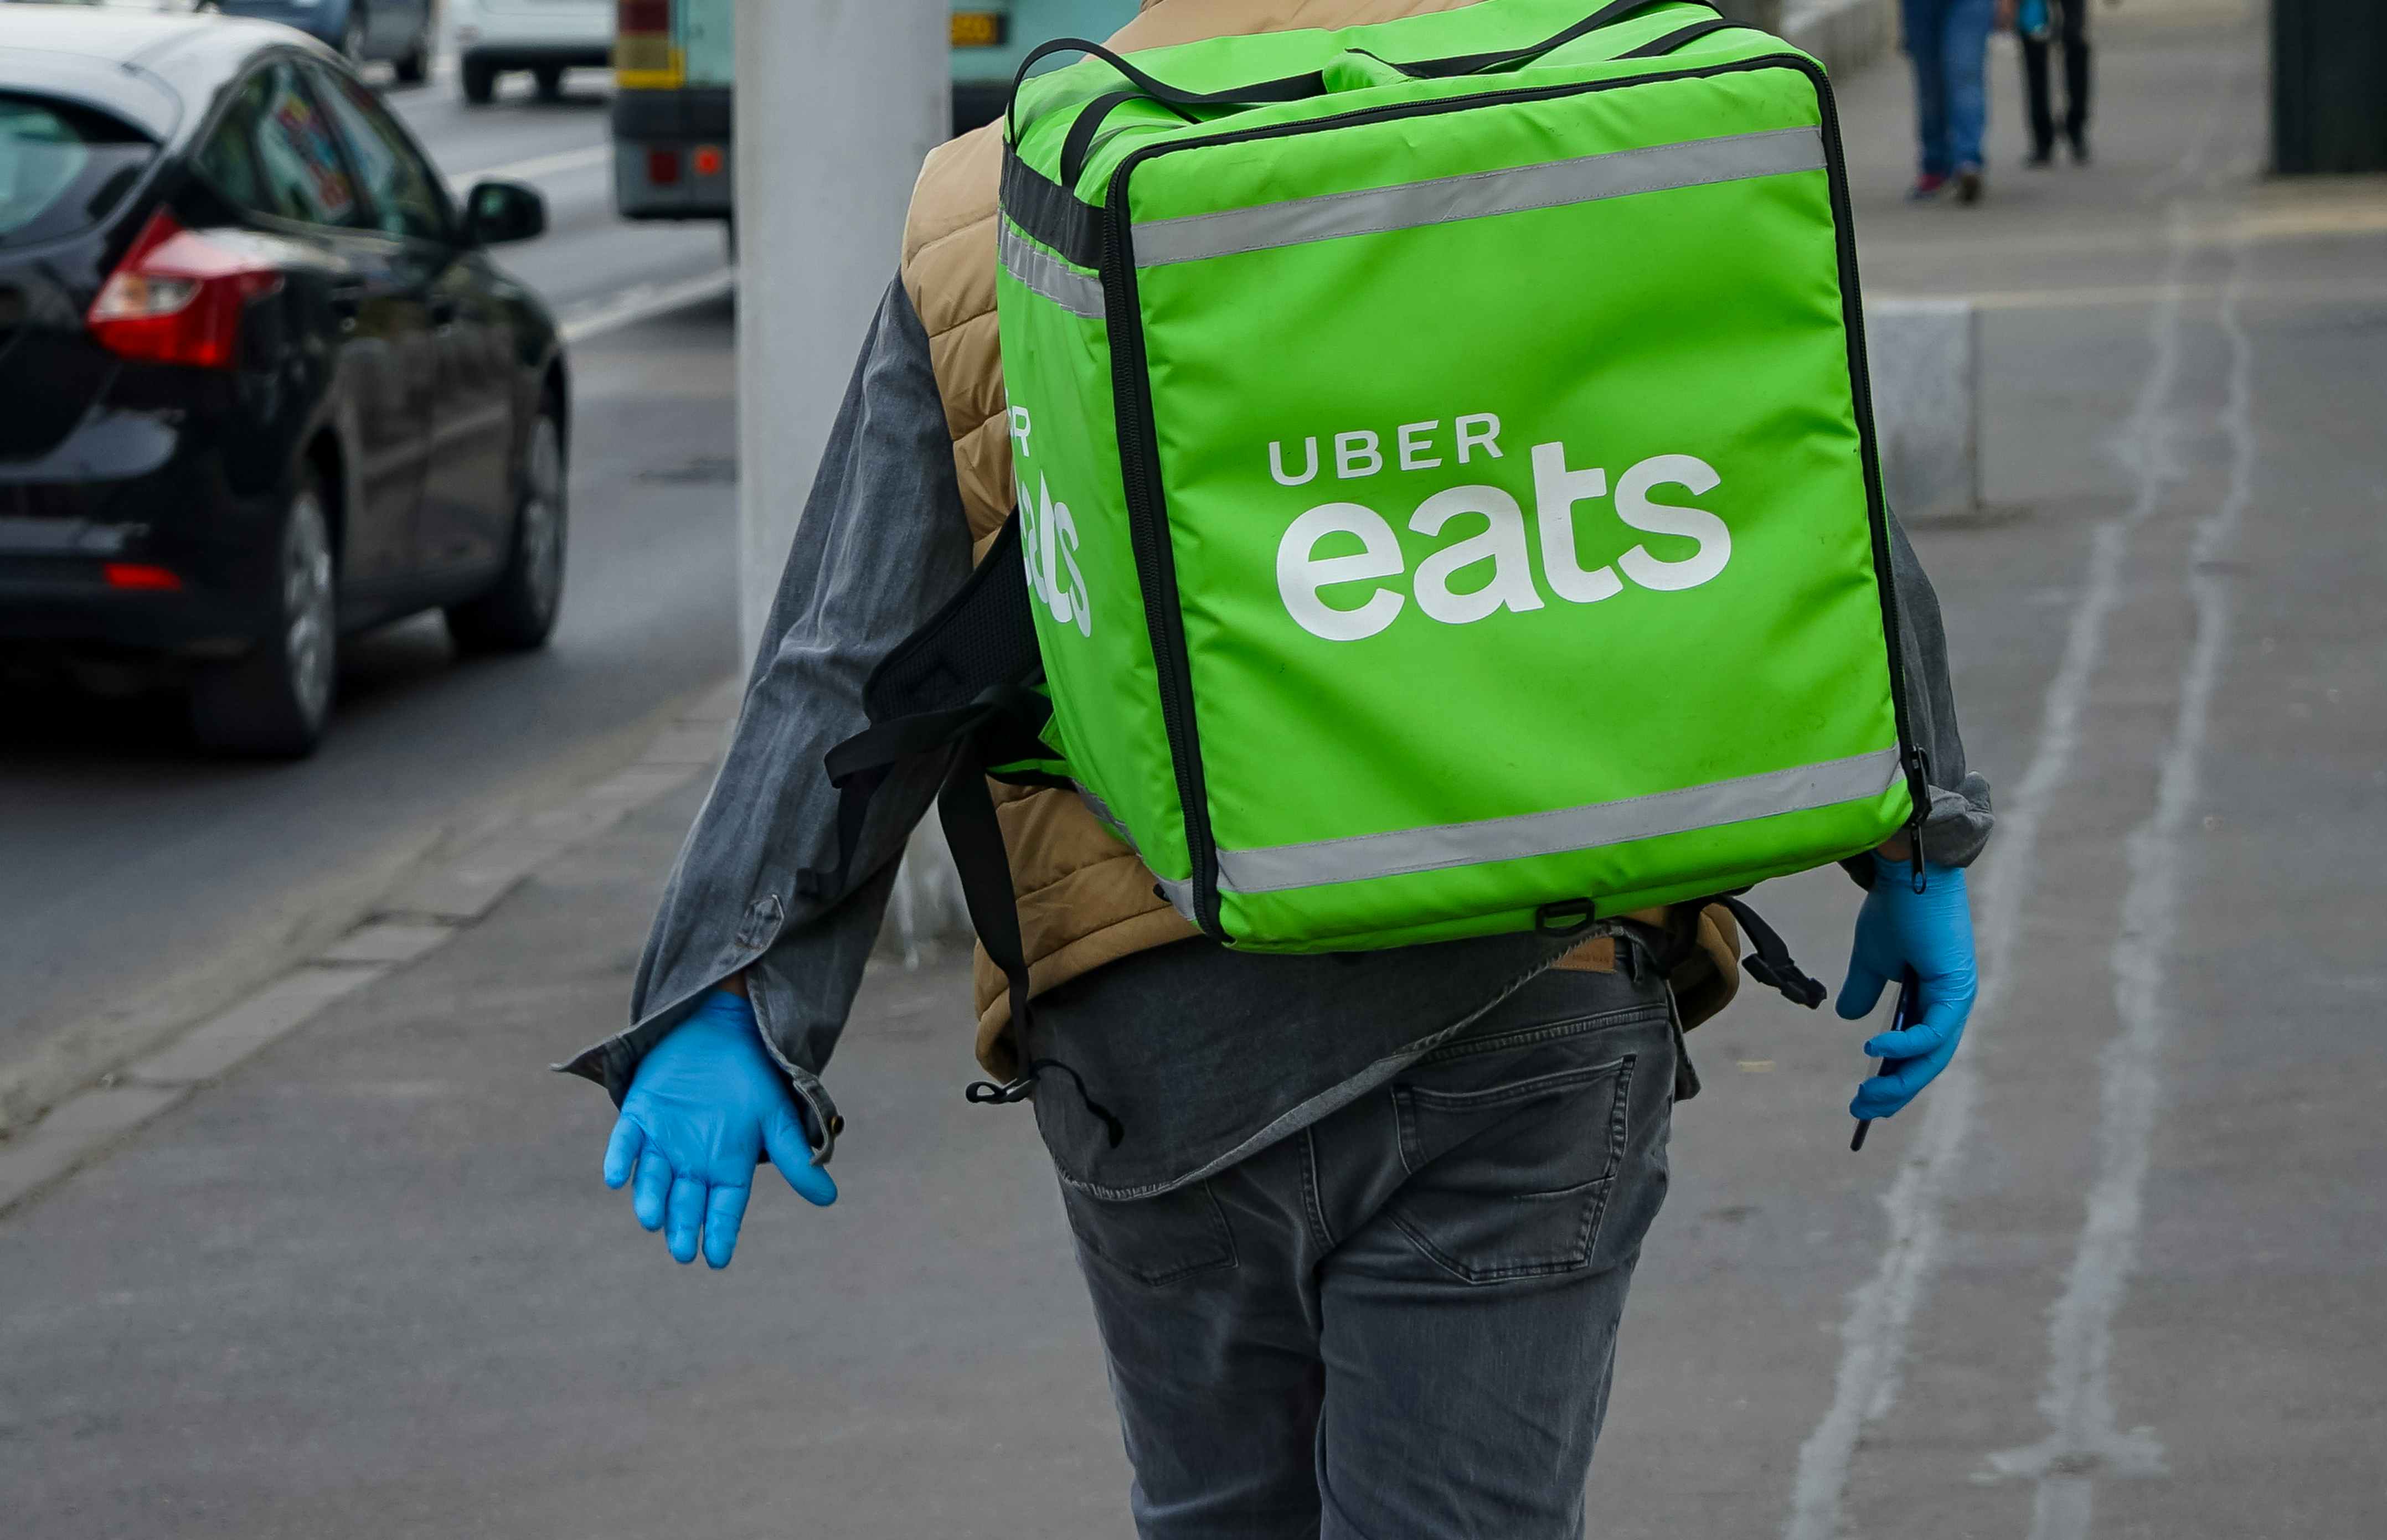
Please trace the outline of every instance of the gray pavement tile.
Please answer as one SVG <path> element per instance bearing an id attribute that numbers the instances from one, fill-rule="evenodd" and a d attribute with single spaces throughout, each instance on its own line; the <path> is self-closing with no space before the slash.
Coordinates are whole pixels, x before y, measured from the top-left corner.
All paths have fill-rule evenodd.
<path id="1" fill-rule="evenodd" d="M 454 934 L 453 928 L 442 924 L 398 920 L 377 920 L 360 927 L 316 956 L 316 962 L 327 964 L 400 964 L 409 962 L 444 942 Z"/>
<path id="2" fill-rule="evenodd" d="M 180 1088 L 142 1085 L 120 1085 L 89 1092 L 61 1106 L 35 1127 L 0 1145 L 0 1213 L 132 1130 L 184 1094 Z"/>
<path id="3" fill-rule="evenodd" d="M 213 1079 L 309 1020 L 327 1004 L 380 978 L 388 969 L 370 965 L 311 966 L 294 970 L 236 1005 L 200 1024 L 169 1047 L 134 1062 L 123 1075 L 136 1083 L 178 1087 Z"/>

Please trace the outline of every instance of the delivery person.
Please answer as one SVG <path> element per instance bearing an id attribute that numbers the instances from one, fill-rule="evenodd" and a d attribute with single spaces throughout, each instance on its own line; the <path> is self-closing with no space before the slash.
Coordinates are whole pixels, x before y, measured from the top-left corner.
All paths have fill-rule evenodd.
<path id="1" fill-rule="evenodd" d="M 1679 1030 L 1720 1008 L 1736 985 L 1731 918 L 1719 907 L 1644 912 L 1624 934 L 1575 945 L 1529 933 L 1344 955 L 1248 955 L 1204 940 L 1156 891 L 1153 875 L 1069 791 L 997 789 L 1037 1012 L 1017 1041 L 1004 978 L 980 953 L 976 970 L 979 1058 L 1003 1078 L 1029 1060 L 1047 1066 L 1034 1100 L 1106 1348 L 1144 1536 L 1497 1535 L 1511 1540 L 1581 1534 L 1584 1482 L 1605 1408 L 1618 1322 L 1642 1238 L 1663 1199 L 1672 1103 L 1697 1089 Z M 872 950 L 906 835 L 936 790 L 938 765 L 902 768 L 878 793 L 839 889 L 817 877 L 841 865 L 825 751 L 865 726 L 860 687 L 874 665 L 958 589 L 1013 508 L 1012 442 L 994 319 L 998 138 L 990 128 L 933 152 L 916 186 L 899 271 L 871 324 L 790 553 L 726 758 L 671 877 L 634 989 L 633 1027 L 573 1061 L 621 1103 L 603 1172 L 677 1259 L 727 1266 L 761 1158 L 814 1204 L 836 1198 L 826 1167 L 842 1123 L 821 1079 Z M 1863 1080 L 1852 1111 L 1885 1117 L 1905 1105 L 1953 1054 L 1976 991 L 1964 872 L 1990 833 L 1987 783 L 1964 769 L 1936 600 L 1902 534 L 1892 534 L 1910 716 L 1934 781 L 1920 834 L 1929 881 L 1917 892 L 1905 836 L 1850 865 L 1865 887 L 1839 1012 L 1860 1017 L 1909 969 L 1921 980 L 1916 1024 L 1863 1045 L 1888 1071 Z M 1120 50 L 1301 24 L 1326 28 L 1452 7 L 1446 0 L 1156 0 L 1112 42 Z"/>

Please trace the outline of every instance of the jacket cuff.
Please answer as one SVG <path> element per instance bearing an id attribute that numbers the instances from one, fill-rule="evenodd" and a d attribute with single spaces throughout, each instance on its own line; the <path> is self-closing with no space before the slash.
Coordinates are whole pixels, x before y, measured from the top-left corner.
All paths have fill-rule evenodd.
<path id="1" fill-rule="evenodd" d="M 762 1034 L 765 1048 L 788 1079 L 796 1097 L 815 1166 L 826 1166 L 833 1156 L 836 1141 L 844 1129 L 843 1120 L 827 1089 L 816 1075 L 786 1060 L 773 1044 L 767 1032 Z"/>
<path id="2" fill-rule="evenodd" d="M 549 1066 L 555 1072 L 577 1075 L 603 1087 L 618 1109 L 625 1098 L 640 1062 L 658 1041 L 689 1015 L 691 1009 L 714 985 L 709 984 L 696 995 L 627 1030 L 592 1045 L 567 1061 Z M 766 1052 L 789 1081 L 797 1101 L 815 1164 L 826 1166 L 833 1155 L 836 1141 L 845 1126 L 832 1098 L 816 1075 L 787 1061 L 757 1024 Z"/>
<path id="3" fill-rule="evenodd" d="M 1957 789 L 1930 787 L 1931 804 L 1924 821 L 1922 846 L 1926 867 L 1963 868 L 1974 864 L 1992 835 L 1995 824 L 1989 782 L 1979 774 L 1968 774 Z M 1861 888 L 1870 888 L 1874 872 L 1872 852 L 1842 861 L 1841 866 Z"/>
<path id="4" fill-rule="evenodd" d="M 1930 787 L 1930 802 L 1923 829 L 1923 852 L 1928 865 L 1966 868 L 1976 861 L 1993 832 L 1995 820 L 1990 802 L 1990 787 L 1984 776 L 1969 773 L 1955 790 Z"/>

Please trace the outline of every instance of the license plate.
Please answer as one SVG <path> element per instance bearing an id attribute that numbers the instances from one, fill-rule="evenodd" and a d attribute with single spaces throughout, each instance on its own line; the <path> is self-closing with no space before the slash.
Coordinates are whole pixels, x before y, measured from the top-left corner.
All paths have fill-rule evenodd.
<path id="1" fill-rule="evenodd" d="M 955 47 L 1000 47 L 1004 42 L 1007 17 L 1000 12 L 958 11 L 951 13 L 951 44 Z"/>

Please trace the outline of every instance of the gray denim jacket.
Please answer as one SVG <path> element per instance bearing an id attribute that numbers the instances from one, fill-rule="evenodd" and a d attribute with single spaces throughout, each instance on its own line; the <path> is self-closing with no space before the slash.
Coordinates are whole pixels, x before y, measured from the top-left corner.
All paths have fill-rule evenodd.
<path id="1" fill-rule="evenodd" d="M 837 796 L 822 767 L 827 750 L 867 726 L 861 688 L 875 665 L 960 587 L 970 571 L 970 542 L 926 334 L 900 284 L 891 284 L 873 319 L 796 533 L 727 753 L 672 871 L 635 979 L 630 1027 L 556 1067 L 600 1082 L 619 1104 L 641 1058 L 713 987 L 741 969 L 767 1046 L 805 1107 L 817 1161 L 827 1161 L 843 1124 L 819 1078 L 839 1039 L 879 928 L 907 834 L 931 803 L 944 766 L 920 764 L 893 776 L 877 795 L 842 891 L 799 891 L 798 872 L 835 868 Z M 1938 600 L 1902 531 L 1892 525 L 1892 553 L 1913 732 L 1929 752 L 1934 784 L 1924 836 L 1927 860 L 1939 865 L 1969 865 L 1991 830 L 1988 782 L 1968 771 L 1956 720 Z"/>

